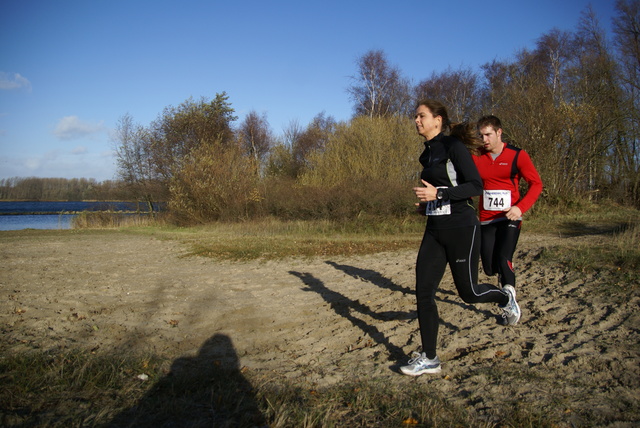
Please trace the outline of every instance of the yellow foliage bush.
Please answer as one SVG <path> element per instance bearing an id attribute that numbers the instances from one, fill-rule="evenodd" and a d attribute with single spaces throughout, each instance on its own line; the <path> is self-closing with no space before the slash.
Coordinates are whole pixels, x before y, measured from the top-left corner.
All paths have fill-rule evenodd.
<path id="1" fill-rule="evenodd" d="M 251 217 L 261 198 L 258 191 L 257 167 L 252 159 L 243 155 L 239 147 L 232 145 L 225 145 L 218 143 L 202 145 L 192 150 L 185 159 L 179 171 L 175 174 L 170 186 L 171 198 L 169 204 L 170 209 L 177 218 L 187 223 L 234 219 Z"/>
<path id="2" fill-rule="evenodd" d="M 338 124 L 336 131 L 331 135 L 324 151 L 310 154 L 310 166 L 301 178 L 301 182 L 306 185 L 329 187 L 344 185 L 356 186 L 366 193 L 367 184 L 372 180 L 383 180 L 389 183 L 404 184 L 416 182 L 421 168 L 418 161 L 419 156 L 423 149 L 422 140 L 417 134 L 414 125 L 410 119 L 397 117 L 383 118 L 358 117 L 349 122 Z"/>

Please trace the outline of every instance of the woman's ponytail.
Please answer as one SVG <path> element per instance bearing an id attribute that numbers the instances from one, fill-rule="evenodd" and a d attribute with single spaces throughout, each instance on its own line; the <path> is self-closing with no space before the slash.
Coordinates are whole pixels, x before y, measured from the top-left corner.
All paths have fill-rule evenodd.
<path id="1" fill-rule="evenodd" d="M 472 155 L 480 155 L 483 142 L 477 132 L 475 125 L 472 125 L 466 122 L 461 122 L 459 123 L 451 124 L 450 129 L 450 135 L 459 139 L 462 141 Z"/>

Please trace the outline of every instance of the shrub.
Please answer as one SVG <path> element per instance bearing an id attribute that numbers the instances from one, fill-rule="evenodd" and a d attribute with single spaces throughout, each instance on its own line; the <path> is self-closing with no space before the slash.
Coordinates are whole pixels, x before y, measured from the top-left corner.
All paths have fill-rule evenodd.
<path id="1" fill-rule="evenodd" d="M 234 145 L 226 146 L 218 142 L 213 144 L 200 146 L 192 150 L 172 180 L 170 188 L 171 196 L 169 207 L 178 222 L 187 223 L 203 223 L 208 221 L 234 219 L 251 217 L 255 211 L 255 207 L 261 199 L 258 189 L 257 168 L 254 161 L 242 154 L 240 148 Z"/>

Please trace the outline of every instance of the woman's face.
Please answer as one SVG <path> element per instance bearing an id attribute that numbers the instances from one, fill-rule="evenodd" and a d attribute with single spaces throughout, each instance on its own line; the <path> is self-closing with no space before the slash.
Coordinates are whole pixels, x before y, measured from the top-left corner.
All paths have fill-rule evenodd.
<path id="1" fill-rule="evenodd" d="M 442 116 L 433 116 L 433 115 L 429 108 L 421 104 L 416 110 L 415 121 L 416 127 L 418 134 L 424 137 L 428 140 L 430 140 L 440 133 L 442 126 Z"/>

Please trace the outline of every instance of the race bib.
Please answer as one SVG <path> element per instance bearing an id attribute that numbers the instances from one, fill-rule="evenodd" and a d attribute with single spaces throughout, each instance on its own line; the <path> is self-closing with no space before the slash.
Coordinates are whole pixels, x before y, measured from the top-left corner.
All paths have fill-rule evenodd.
<path id="1" fill-rule="evenodd" d="M 492 211 L 502 211 L 507 208 L 511 207 L 511 192 L 508 190 L 483 190 L 483 206 L 485 210 Z"/>
<path id="2" fill-rule="evenodd" d="M 435 200 L 426 202 L 425 207 L 425 216 L 434 216 L 451 215 L 451 205 L 450 200 L 446 200 Z M 437 188 L 442 188 L 441 186 Z"/>

